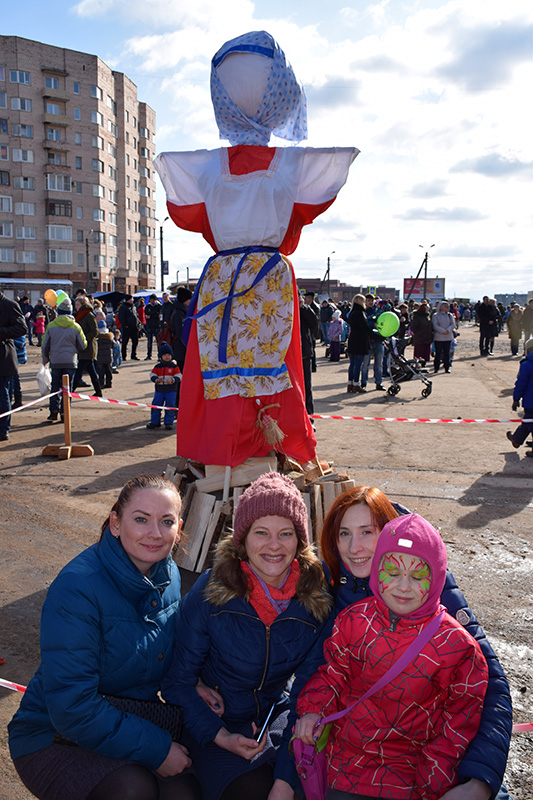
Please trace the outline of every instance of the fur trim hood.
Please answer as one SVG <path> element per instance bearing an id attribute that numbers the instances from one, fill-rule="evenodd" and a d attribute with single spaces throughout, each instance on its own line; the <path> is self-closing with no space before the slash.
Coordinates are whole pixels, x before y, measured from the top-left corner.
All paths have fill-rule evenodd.
<path id="1" fill-rule="evenodd" d="M 332 606 L 332 601 L 322 569 L 320 562 L 310 547 L 305 547 L 297 556 L 301 570 L 301 574 L 296 589 L 295 597 L 319 622 L 323 622 L 329 616 Z M 232 533 L 223 539 L 217 547 L 214 565 L 205 589 L 205 598 L 215 606 L 223 606 L 231 600 L 241 597 L 248 603 L 250 594 L 245 590 L 244 594 L 225 577 L 233 564 L 237 563 L 240 572 L 240 559 L 238 553 L 238 549 L 233 542 Z"/>

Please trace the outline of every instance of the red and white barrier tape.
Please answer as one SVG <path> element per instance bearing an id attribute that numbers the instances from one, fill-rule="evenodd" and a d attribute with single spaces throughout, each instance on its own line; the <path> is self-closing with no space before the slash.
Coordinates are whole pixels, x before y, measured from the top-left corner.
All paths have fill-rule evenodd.
<path id="1" fill-rule="evenodd" d="M 110 404 L 121 405 L 132 407 L 151 408 L 157 409 L 178 411 L 178 408 L 165 406 L 163 407 L 150 404 L 119 400 L 108 398 L 85 395 L 74 392 L 69 392 L 69 396 L 73 398 L 101 402 Z"/>
<path id="2" fill-rule="evenodd" d="M 438 424 L 446 423 L 451 424 L 494 423 L 516 424 L 521 423 L 533 423 L 533 419 L 523 419 L 519 418 L 509 419 L 467 419 L 459 418 L 455 419 L 449 418 L 399 418 L 356 416 L 330 415 L 311 414 L 310 418 L 315 419 L 349 420 L 364 421 L 407 422 Z M 74 392 L 68 392 L 71 398 L 100 402 L 124 406 L 178 411 L 178 408 L 121 400 L 86 395 Z M 52 393 L 0 415 L 0 418 L 9 414 L 16 413 L 45 400 L 61 392 Z"/>
<path id="3" fill-rule="evenodd" d="M 459 418 L 455 419 L 437 418 L 398 418 L 376 417 L 356 416 L 326 415 L 312 414 L 309 418 L 316 419 L 353 420 L 372 421 L 399 422 L 438 423 L 465 424 L 468 423 L 522 423 L 520 422 L 532 423 L 533 419 L 467 419 Z"/>
<path id="4" fill-rule="evenodd" d="M 517 723 L 512 726 L 512 731 L 513 733 L 533 731 L 533 722 L 528 722 L 526 723 Z"/>

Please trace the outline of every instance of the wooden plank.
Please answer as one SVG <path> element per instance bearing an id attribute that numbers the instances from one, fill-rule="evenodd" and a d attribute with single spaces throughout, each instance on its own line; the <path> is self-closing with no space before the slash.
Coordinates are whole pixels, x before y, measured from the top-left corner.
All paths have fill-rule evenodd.
<path id="1" fill-rule="evenodd" d="M 269 461 L 261 459 L 262 463 L 249 466 L 236 467 L 231 470 L 230 487 L 248 485 L 267 472 L 272 471 Z M 198 491 L 207 492 L 215 492 L 223 489 L 225 472 L 221 472 L 210 477 L 202 478 L 196 481 L 196 487 Z"/>
<path id="2" fill-rule="evenodd" d="M 204 569 L 207 557 L 212 540 L 218 526 L 224 503 L 220 500 L 216 500 L 210 517 L 205 535 L 195 569 L 196 572 L 202 572 Z"/>
<path id="3" fill-rule="evenodd" d="M 264 465 L 267 471 L 276 471 L 277 463 L 277 458 L 273 456 L 271 457 L 250 457 L 240 464 L 235 466 L 234 469 L 238 469 L 242 467 L 246 467 L 255 466 L 260 464 Z M 221 465 L 209 465 L 205 464 L 205 477 L 210 478 L 216 475 L 224 474 L 225 466 Z"/>
<path id="4" fill-rule="evenodd" d="M 342 492 L 342 486 L 341 482 L 335 482 L 334 485 L 335 494 L 335 498 L 337 498 Z"/>
<path id="5" fill-rule="evenodd" d="M 232 525 L 234 525 L 235 513 L 240 497 L 244 490 L 242 487 L 236 487 L 233 492 L 233 508 Z"/>
<path id="6" fill-rule="evenodd" d="M 356 485 L 355 480 L 349 479 L 341 482 L 342 492 L 344 492 L 353 489 Z"/>
<path id="7" fill-rule="evenodd" d="M 311 487 L 314 510 L 314 542 L 318 551 L 320 547 L 320 540 L 324 519 L 321 493 L 319 485 L 314 485 Z"/>
<path id="8" fill-rule="evenodd" d="M 307 509 L 308 519 L 308 533 L 310 542 L 314 541 L 313 540 L 312 522 L 311 513 L 311 499 L 309 493 L 303 493 L 302 496 Z"/>
<path id="9" fill-rule="evenodd" d="M 178 555 L 177 561 L 178 565 L 190 570 L 194 570 L 203 542 L 206 531 L 216 498 L 212 495 L 200 492 L 196 492 L 193 498 L 186 522 L 183 527 L 185 539 L 184 547 L 182 553 Z"/>
<path id="10" fill-rule="evenodd" d="M 189 483 L 186 487 L 185 492 L 183 496 L 182 503 L 181 518 L 184 525 L 186 524 L 189 511 L 191 506 L 192 500 L 196 491 L 194 483 Z"/>
<path id="11" fill-rule="evenodd" d="M 335 485 L 333 482 L 329 481 L 321 483 L 323 496 L 323 511 L 325 517 L 330 509 L 335 499 Z"/>

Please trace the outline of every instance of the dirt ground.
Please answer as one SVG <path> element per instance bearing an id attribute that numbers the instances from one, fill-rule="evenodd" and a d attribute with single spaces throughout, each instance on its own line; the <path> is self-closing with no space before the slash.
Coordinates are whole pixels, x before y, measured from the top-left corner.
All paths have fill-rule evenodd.
<path id="1" fill-rule="evenodd" d="M 436 424 L 322 419 L 316 421 L 319 454 L 360 482 L 381 487 L 392 499 L 427 517 L 440 529 L 448 548 L 449 562 L 461 588 L 484 627 L 509 677 L 516 721 L 533 721 L 533 606 L 531 598 L 533 527 L 533 458 L 526 457 L 526 446 L 514 451 L 504 434 L 514 424 Z M 77 400 L 73 402 L 73 443 L 93 445 L 95 456 L 61 461 L 40 455 L 44 445 L 62 443 L 62 425 L 46 425 L 47 409 L 43 403 L 13 415 L 9 442 L 0 444 L 0 482 L 3 573 L 0 585 L 0 654 L 5 660 L 0 677 L 26 685 L 39 663 L 39 614 L 48 586 L 61 567 L 95 540 L 101 524 L 125 480 L 144 471 L 161 472 L 175 459 L 175 434 L 146 429 L 148 410 Z M 520 359 L 511 356 L 506 333 L 497 338 L 495 356 L 481 359 L 477 353 L 477 329 L 464 325 L 451 373 L 433 376 L 433 392 L 427 400 L 421 397 L 422 382 L 405 383 L 396 398 L 374 390 L 372 379 L 365 395 L 346 394 L 347 359 L 335 364 L 325 360 L 323 347 L 318 345 L 319 363 L 314 379 L 316 413 L 376 417 L 509 419 L 518 416 L 511 411 L 511 394 Z M 17 708 L 21 696 L 0 687 L 0 800 L 29 800 L 30 795 L 18 781 L 8 756 L 5 726 Z M 506 777 L 509 790 L 517 800 L 533 798 L 533 733 L 514 735 Z M 111 398 L 151 402 L 150 363 L 126 361 L 106 395 Z M 38 398 L 35 376 L 39 362 L 39 350 L 33 346 L 21 372 L 24 402 Z M 139 356 L 146 354 L 142 343 Z"/>

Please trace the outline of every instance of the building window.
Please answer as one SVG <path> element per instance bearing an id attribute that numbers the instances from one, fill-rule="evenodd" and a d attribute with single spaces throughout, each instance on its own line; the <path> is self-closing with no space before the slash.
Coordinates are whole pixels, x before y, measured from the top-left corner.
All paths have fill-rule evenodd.
<path id="1" fill-rule="evenodd" d="M 16 124 L 12 126 L 12 135 L 24 138 L 33 138 L 33 127 L 30 125 Z"/>
<path id="2" fill-rule="evenodd" d="M 10 73 L 10 83 L 15 83 L 27 85 L 31 85 L 30 80 L 30 73 L 16 70 L 12 70 Z"/>
<path id="3" fill-rule="evenodd" d="M 130 140 L 129 134 L 130 133 L 126 131 L 125 136 L 125 141 L 128 145 Z M 128 162 L 129 164 L 129 161 Z"/>
<path id="4" fill-rule="evenodd" d="M 13 226 L 12 222 L 0 222 L 0 237 L 5 238 L 12 238 L 13 234 Z"/>
<path id="5" fill-rule="evenodd" d="M 71 192 L 71 178 L 67 175 L 46 174 L 45 179 L 45 188 L 48 190 L 54 191 Z"/>
<path id="6" fill-rule="evenodd" d="M 108 143 L 108 152 L 112 157 L 116 159 L 117 155 L 117 150 L 116 146 L 115 146 L 110 143 Z"/>
<path id="7" fill-rule="evenodd" d="M 46 214 L 49 215 L 59 216 L 63 216 L 72 217 L 72 205 L 71 201 L 46 200 Z"/>
<path id="8" fill-rule="evenodd" d="M 110 269 L 114 269 L 118 268 L 118 257 L 114 256 L 110 256 L 112 257 L 109 257 L 109 267 Z"/>
<path id="9" fill-rule="evenodd" d="M 150 159 L 150 153 L 149 149 L 144 147 L 140 147 L 139 152 L 140 152 L 140 156 L 146 158 L 146 159 Z"/>
<path id="10" fill-rule="evenodd" d="M 29 226 L 17 226 L 16 231 L 16 239 L 36 239 L 36 228 Z"/>
<path id="11" fill-rule="evenodd" d="M 101 113 L 96 111 L 92 111 L 91 114 L 91 122 L 99 125 L 103 125 L 103 117 Z"/>
<path id="12" fill-rule="evenodd" d="M 97 209 L 93 209 L 93 219 L 94 221 L 105 222 L 105 212 L 101 209 L 95 208 Z"/>
<path id="13" fill-rule="evenodd" d="M 139 170 L 140 176 L 146 178 L 150 179 L 150 170 L 146 167 L 140 167 Z"/>
<path id="14" fill-rule="evenodd" d="M 81 220 L 83 217 L 83 208 L 81 207 L 77 207 L 76 210 L 76 218 Z"/>
<path id="15" fill-rule="evenodd" d="M 93 263 L 94 267 L 105 267 L 105 257 L 104 255 L 94 254 L 93 257 Z"/>
<path id="16" fill-rule="evenodd" d="M 60 112 L 60 106 L 56 103 L 51 103 L 47 102 L 46 105 L 46 113 L 53 115 L 58 115 L 64 111 L 63 107 Z"/>
<path id="17" fill-rule="evenodd" d="M 8 161 L 9 159 L 9 148 L 5 145 L 0 145 L 0 160 L 4 161 Z"/>
<path id="18" fill-rule="evenodd" d="M 84 234 L 83 230 L 77 230 L 77 242 L 79 243 L 83 243 L 84 239 Z"/>
<path id="19" fill-rule="evenodd" d="M 140 188 L 140 195 L 146 197 L 150 197 L 150 190 L 148 187 L 140 185 L 142 186 L 138 187 Z"/>
<path id="20" fill-rule="evenodd" d="M 115 124 L 110 120 L 108 120 L 108 131 L 116 138 L 118 135 L 118 126 Z"/>
<path id="21" fill-rule="evenodd" d="M 104 165 L 102 161 L 98 159 L 92 159 L 92 170 L 98 172 L 103 173 L 104 169 Z"/>
<path id="22" fill-rule="evenodd" d="M 93 243 L 98 244 L 105 244 L 105 233 L 103 232 L 97 231 L 93 231 Z"/>
<path id="23" fill-rule="evenodd" d="M 91 142 L 92 146 L 101 149 L 103 149 L 103 138 L 99 136 L 93 134 Z"/>
<path id="24" fill-rule="evenodd" d="M 93 196 L 95 196 L 103 198 L 105 197 L 105 188 L 102 186 L 98 184 L 93 184 L 92 188 L 92 192 Z"/>
<path id="25" fill-rule="evenodd" d="M 136 192 L 138 187 L 137 181 L 135 178 L 133 181 L 133 187 Z"/>
<path id="26" fill-rule="evenodd" d="M 103 95 L 101 90 L 98 86 L 92 85 L 90 91 L 91 97 L 101 100 Z"/>
<path id="27" fill-rule="evenodd" d="M 74 108 L 74 118 L 76 121 L 80 121 L 81 119 L 81 110 L 78 108 Z"/>
<path id="28" fill-rule="evenodd" d="M 30 99 L 18 97 L 11 97 L 11 110 L 17 110 L 31 112 L 32 108 L 32 102 Z"/>
<path id="29" fill-rule="evenodd" d="M 118 175 L 118 170 L 114 168 L 109 165 L 108 168 L 108 173 L 109 177 L 115 181 L 117 181 Z"/>
<path id="30" fill-rule="evenodd" d="M 67 241 L 72 241 L 72 227 L 63 225 L 46 225 L 46 237 L 48 240 Z"/>
<path id="31" fill-rule="evenodd" d="M 57 90 L 58 88 L 58 79 L 54 77 L 45 77 L 45 87 L 51 89 Z"/>
<path id="32" fill-rule="evenodd" d="M 80 93 L 80 86 L 79 82 L 74 81 L 73 84 L 73 93 L 77 95 L 81 94 Z"/>
<path id="33" fill-rule="evenodd" d="M 7 108 L 7 94 L 4 92 L 0 92 L 0 108 Z"/>
<path id="34" fill-rule="evenodd" d="M 0 170 L 0 185 L 10 186 L 10 175 L 9 171 L 4 170 Z"/>
<path id="35" fill-rule="evenodd" d="M 19 202 L 15 204 L 15 215 L 26 215 L 35 216 L 35 203 Z"/>
<path id="36" fill-rule="evenodd" d="M 112 110 L 113 114 L 117 115 L 116 114 L 117 110 L 117 106 L 115 100 L 113 100 L 113 98 L 108 95 L 107 98 L 107 106 Z"/>
<path id="37" fill-rule="evenodd" d="M 34 154 L 32 150 L 20 149 L 13 149 L 12 153 L 12 157 L 14 162 L 21 162 L 34 163 Z"/>
<path id="38" fill-rule="evenodd" d="M 109 201 L 116 205 L 117 203 L 118 205 L 118 191 L 114 190 L 108 190 L 109 197 Z"/>
<path id="39" fill-rule="evenodd" d="M 62 135 L 62 130 L 55 128 L 46 128 L 46 137 L 48 141 L 53 141 L 60 142 L 63 140 Z"/>
<path id="40" fill-rule="evenodd" d="M 139 133 L 141 137 L 149 139 L 149 130 L 146 128 L 139 126 Z"/>
<path id="41" fill-rule="evenodd" d="M 36 263 L 36 251 L 17 251 L 16 257 L 17 263 Z"/>
<path id="42" fill-rule="evenodd" d="M 116 248 L 118 245 L 118 236 L 116 235 L 110 234 L 109 237 L 109 242 L 110 246 L 112 246 Z"/>
<path id="43" fill-rule="evenodd" d="M 12 200 L 11 196 L 0 196 L 0 212 L 12 212 Z"/>
<path id="44" fill-rule="evenodd" d="M 14 188 L 32 190 L 34 190 L 34 178 L 32 177 L 16 176 L 18 177 L 14 177 L 13 182 Z"/>
<path id="45" fill-rule="evenodd" d="M 75 133 L 74 137 L 75 139 L 75 144 L 77 145 L 81 145 L 82 143 L 82 137 L 81 133 Z"/>
<path id="46" fill-rule="evenodd" d="M 83 267 L 84 265 L 84 254 L 82 253 L 78 253 L 77 256 L 77 263 L 78 267 Z"/>
<path id="47" fill-rule="evenodd" d="M 134 128 L 137 128 L 137 119 L 134 115 L 132 123 Z"/>
<path id="48" fill-rule="evenodd" d="M 0 262 L 5 263 L 14 263 L 14 250 L 11 248 L 0 248 Z"/>
<path id="49" fill-rule="evenodd" d="M 81 195 L 82 194 L 83 182 L 79 180 L 75 182 L 76 189 L 76 193 L 79 195 Z"/>
<path id="50" fill-rule="evenodd" d="M 0 133 L 8 134 L 8 122 L 7 118 L 0 118 Z"/>
<path id="51" fill-rule="evenodd" d="M 48 264 L 72 264 L 72 250 L 50 249 L 48 251 Z"/>
<path id="52" fill-rule="evenodd" d="M 82 157 L 76 156 L 75 159 L 75 168 L 78 169 L 82 169 Z"/>
<path id="53" fill-rule="evenodd" d="M 47 160 L 48 164 L 55 165 L 66 165 L 66 154 L 59 152 L 48 152 L 48 156 Z"/>

